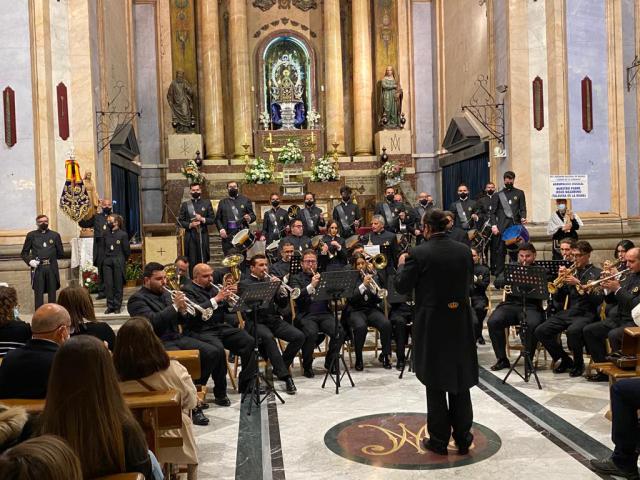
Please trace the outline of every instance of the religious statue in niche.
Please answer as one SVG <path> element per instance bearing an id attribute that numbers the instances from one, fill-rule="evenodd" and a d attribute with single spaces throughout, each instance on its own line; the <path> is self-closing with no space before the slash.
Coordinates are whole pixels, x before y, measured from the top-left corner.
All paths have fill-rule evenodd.
<path id="1" fill-rule="evenodd" d="M 176 77 L 170 85 L 167 94 L 167 99 L 172 111 L 172 125 L 177 133 L 189 133 L 194 131 L 196 125 L 193 106 L 193 88 L 186 79 L 183 71 L 176 71 Z"/>
<path id="2" fill-rule="evenodd" d="M 395 71 L 392 66 L 387 66 L 383 79 L 379 82 L 378 95 L 379 121 L 379 126 L 383 129 L 399 129 L 404 127 L 406 120 L 402 111 L 403 92 L 399 82 L 396 78 Z"/>

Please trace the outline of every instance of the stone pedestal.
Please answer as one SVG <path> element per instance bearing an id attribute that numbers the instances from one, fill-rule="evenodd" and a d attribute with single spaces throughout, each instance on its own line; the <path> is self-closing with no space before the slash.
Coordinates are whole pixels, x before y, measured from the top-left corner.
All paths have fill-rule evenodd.
<path id="1" fill-rule="evenodd" d="M 170 134 L 168 137 L 168 159 L 182 159 L 180 160 L 195 159 L 197 151 L 203 152 L 203 146 L 202 135 L 198 134 Z"/>
<path id="2" fill-rule="evenodd" d="M 408 155 L 412 154 L 412 146 L 411 131 L 404 129 L 391 129 L 389 130 L 381 130 L 375 134 L 375 144 L 376 154 L 379 156 L 382 152 L 382 148 L 385 147 L 387 155 Z"/>

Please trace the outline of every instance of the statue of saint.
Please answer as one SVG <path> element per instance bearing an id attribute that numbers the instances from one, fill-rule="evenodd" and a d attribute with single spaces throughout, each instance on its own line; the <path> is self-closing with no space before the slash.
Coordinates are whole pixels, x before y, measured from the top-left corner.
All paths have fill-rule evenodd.
<path id="1" fill-rule="evenodd" d="M 193 90 L 190 84 L 184 77 L 184 71 L 176 71 L 176 77 L 171 83 L 167 93 L 167 99 L 172 111 L 172 125 L 177 133 L 188 133 L 193 131 L 195 127 L 195 119 L 193 113 Z"/>
<path id="2" fill-rule="evenodd" d="M 380 82 L 380 99 L 379 101 L 380 115 L 379 123 L 383 129 L 392 128 L 402 128 L 404 124 L 402 110 L 403 91 L 398 81 L 396 80 L 394 68 L 391 66 L 387 66 L 384 77 Z"/>

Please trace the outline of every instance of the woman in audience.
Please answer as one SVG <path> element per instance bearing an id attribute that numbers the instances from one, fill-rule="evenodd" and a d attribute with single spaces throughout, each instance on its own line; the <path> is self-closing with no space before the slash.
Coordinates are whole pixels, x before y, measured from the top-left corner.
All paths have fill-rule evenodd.
<path id="1" fill-rule="evenodd" d="M 26 441 L 8 450 L 0 456 L 0 477 L 4 480 L 82 480 L 83 478 L 79 459 L 74 452 L 64 440 L 54 435 L 44 435 Z"/>
<path id="2" fill-rule="evenodd" d="M 129 393 L 151 391 L 162 391 L 172 389 L 180 392 L 183 412 L 182 429 L 167 432 L 164 436 L 173 437 L 182 437 L 183 443 L 182 447 L 160 448 L 157 453 L 160 463 L 188 464 L 188 480 L 195 480 L 198 461 L 192 422 L 189 414 L 197 403 L 196 389 L 186 368 L 176 361 L 170 360 L 161 342 L 155 334 L 147 319 L 140 317 L 134 317 L 121 326 L 118 331 L 113 360 L 121 382 L 120 386 L 123 393 Z"/>
<path id="3" fill-rule="evenodd" d="M 12 447 L 31 436 L 31 427 L 32 423 L 28 414 L 24 408 L 20 407 L 10 407 L 0 404 L 0 453 Z"/>
<path id="4" fill-rule="evenodd" d="M 115 334 L 110 325 L 105 322 L 100 322 L 96 321 L 93 301 L 87 290 L 82 287 L 66 287 L 60 291 L 57 303 L 66 308 L 70 315 L 71 319 L 71 336 L 80 335 L 84 334 L 93 336 L 107 343 L 110 351 L 113 351 L 115 340 Z"/>
<path id="5" fill-rule="evenodd" d="M 27 340 L 31 339 L 31 328 L 28 324 L 18 319 L 18 303 L 16 290 L 12 287 L 0 286 L 0 358 L 4 357 L 10 350 L 23 346 Z"/>
<path id="6" fill-rule="evenodd" d="M 40 421 L 40 434 L 55 434 L 66 440 L 80 459 L 83 475 L 88 479 L 101 476 L 129 472 L 139 472 L 152 480 L 152 466 L 144 434 L 125 403 L 118 385 L 118 380 L 110 353 L 101 341 L 89 335 L 81 335 L 70 339 L 62 345 L 56 354 L 50 374 L 46 402 Z"/>

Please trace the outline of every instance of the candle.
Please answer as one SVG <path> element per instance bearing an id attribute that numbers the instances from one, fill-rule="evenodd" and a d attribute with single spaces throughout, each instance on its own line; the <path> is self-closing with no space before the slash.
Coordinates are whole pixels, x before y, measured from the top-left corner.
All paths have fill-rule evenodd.
<path id="1" fill-rule="evenodd" d="M 324 92 L 325 88 L 324 85 L 320 85 L 322 86 L 319 88 L 321 88 L 321 92 Z"/>
<path id="2" fill-rule="evenodd" d="M 312 130 L 311 135 L 311 142 L 313 145 L 314 141 L 314 133 Z"/>
<path id="3" fill-rule="evenodd" d="M 269 142 L 272 143 L 272 134 L 270 131 L 269 136 Z"/>
<path id="4" fill-rule="evenodd" d="M 334 143 L 338 143 L 337 138 L 337 133 L 335 133 L 334 136 Z"/>
<path id="5" fill-rule="evenodd" d="M 247 138 L 247 134 L 245 131 L 244 136 L 244 143 L 246 144 L 248 143 Z"/>

